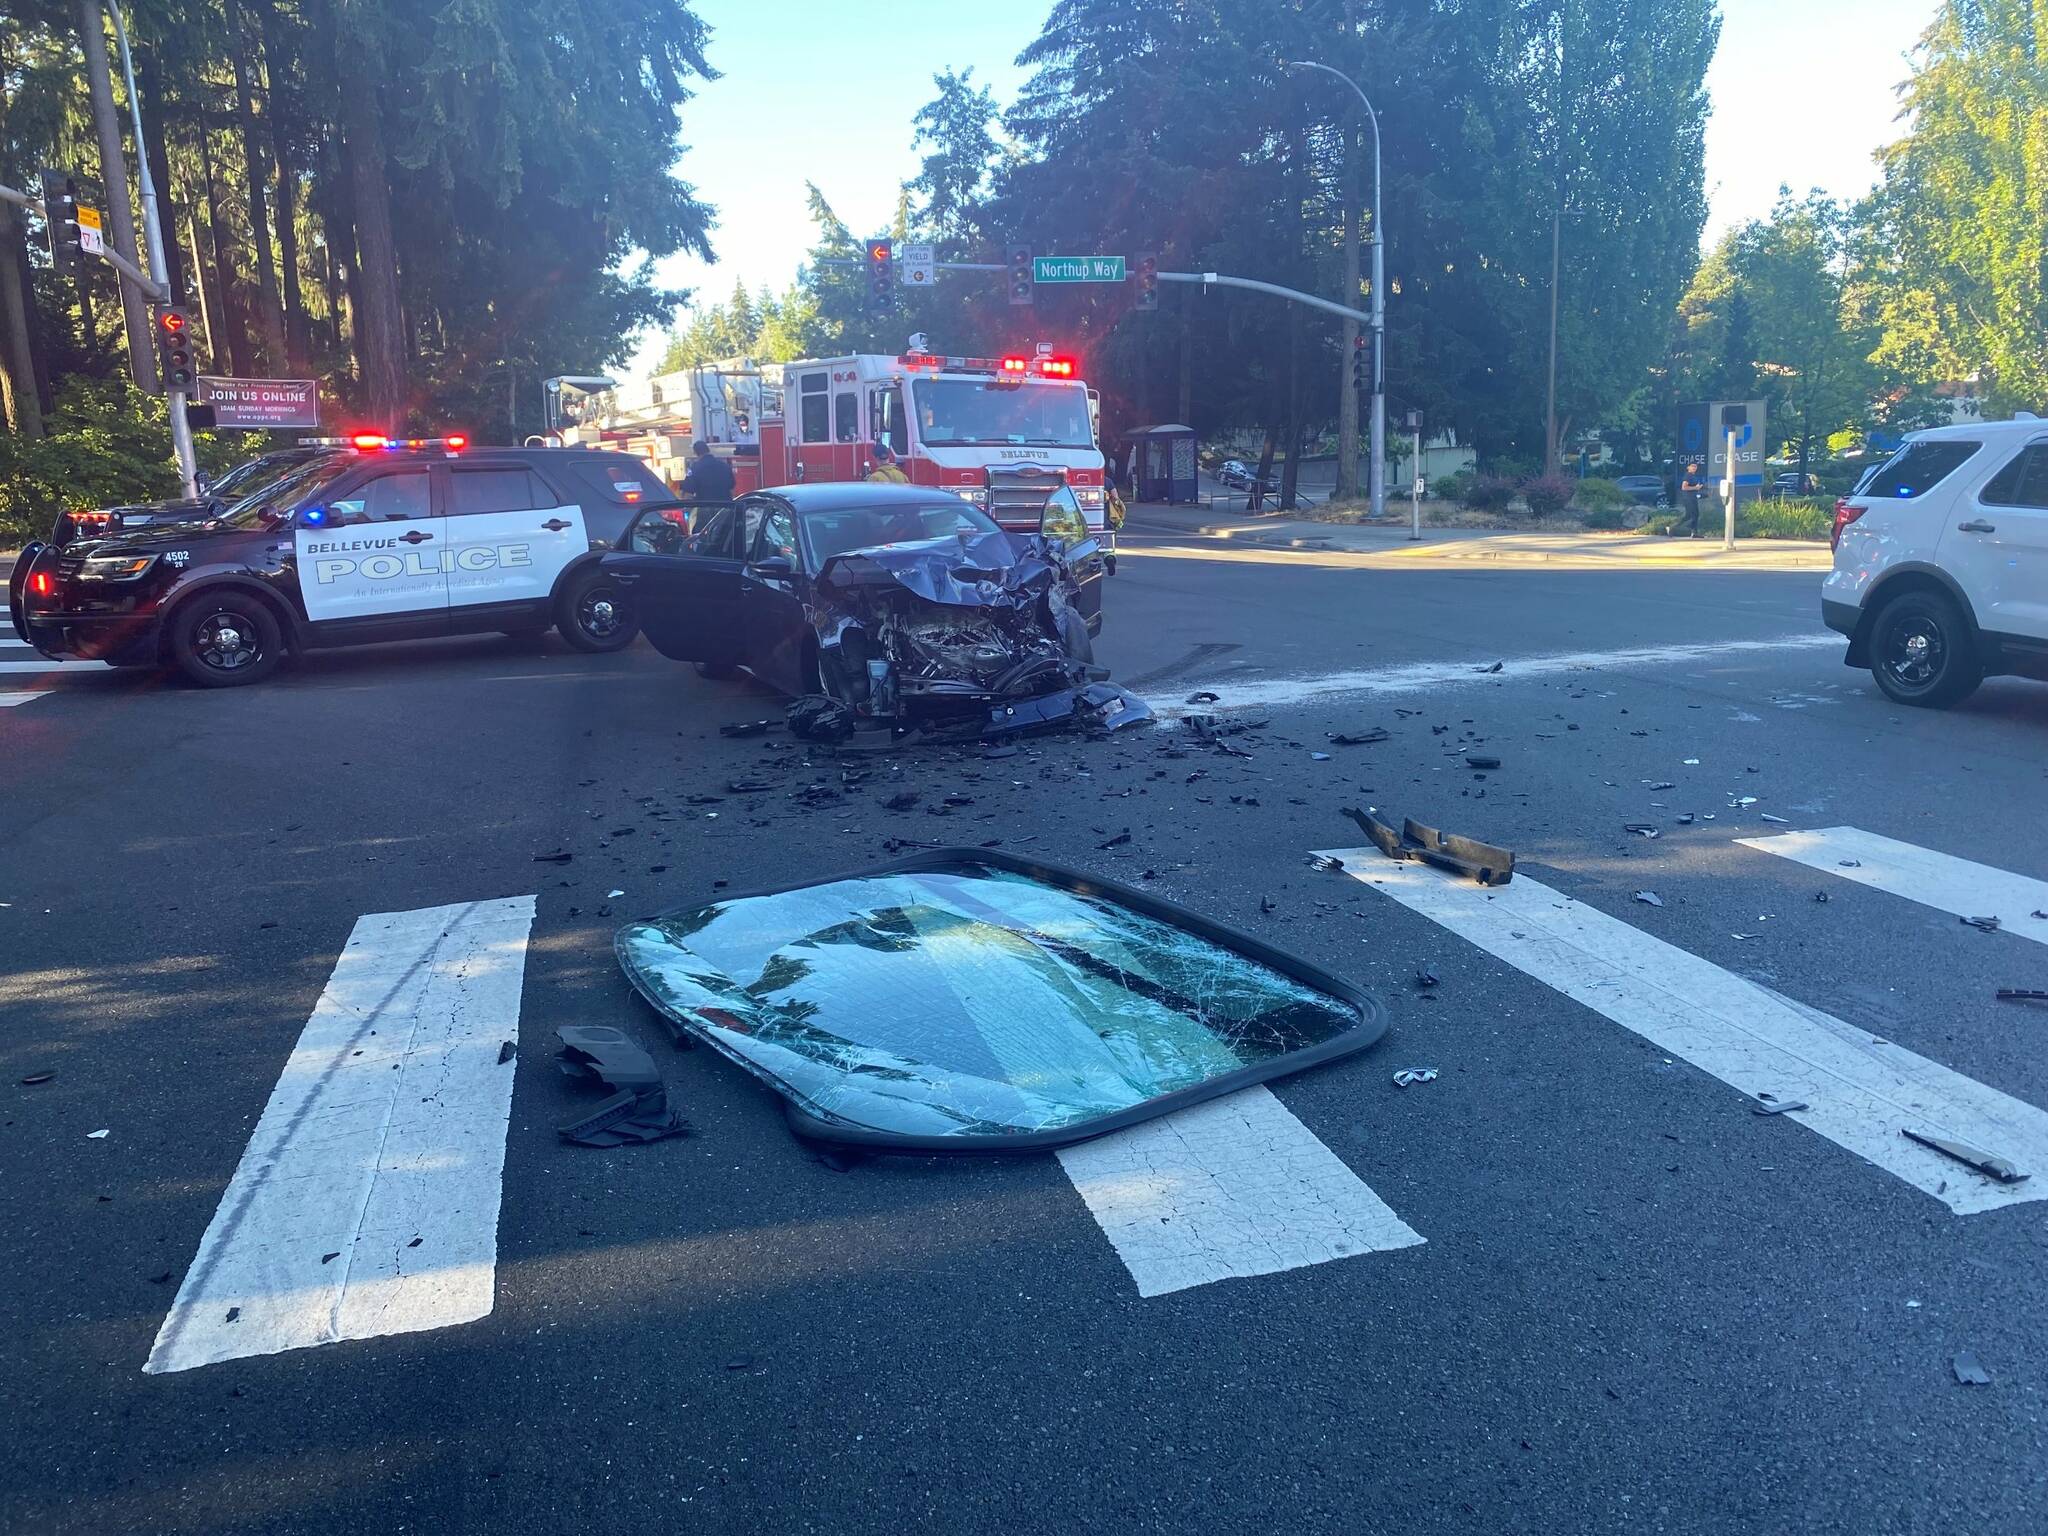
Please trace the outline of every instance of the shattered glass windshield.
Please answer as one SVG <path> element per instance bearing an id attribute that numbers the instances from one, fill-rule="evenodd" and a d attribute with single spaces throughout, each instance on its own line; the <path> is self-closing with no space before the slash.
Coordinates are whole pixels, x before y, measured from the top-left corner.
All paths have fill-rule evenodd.
<path id="1" fill-rule="evenodd" d="M 1367 1046 L 1385 1029 L 1380 1007 L 1342 982 L 1154 899 L 1050 867 L 951 850 L 858 876 L 773 894 L 739 897 L 629 925 L 617 935 L 620 963 L 638 991 L 680 1029 L 704 1040 L 784 1093 L 799 1131 L 822 1139 L 930 1149 L 1021 1150 L 1063 1144 Z"/>

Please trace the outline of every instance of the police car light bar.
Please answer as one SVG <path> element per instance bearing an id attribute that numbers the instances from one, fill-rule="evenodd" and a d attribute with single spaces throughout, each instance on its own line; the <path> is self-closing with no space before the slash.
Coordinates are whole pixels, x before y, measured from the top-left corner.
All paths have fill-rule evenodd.
<path id="1" fill-rule="evenodd" d="M 306 437 L 298 439 L 298 447 L 315 447 L 351 448 L 361 451 L 382 451 L 444 448 L 451 452 L 460 452 L 468 446 L 469 440 L 465 434 L 453 434 L 439 438 L 392 439 L 382 434 L 363 432 L 344 437 Z"/>

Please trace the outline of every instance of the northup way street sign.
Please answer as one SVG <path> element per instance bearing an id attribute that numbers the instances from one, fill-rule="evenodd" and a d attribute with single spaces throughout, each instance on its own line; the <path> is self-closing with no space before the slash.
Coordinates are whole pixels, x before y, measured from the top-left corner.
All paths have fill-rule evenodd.
<path id="1" fill-rule="evenodd" d="M 1121 256 L 1038 256 L 1033 258 L 1033 279 L 1035 283 L 1120 283 L 1126 280 L 1126 259 Z"/>

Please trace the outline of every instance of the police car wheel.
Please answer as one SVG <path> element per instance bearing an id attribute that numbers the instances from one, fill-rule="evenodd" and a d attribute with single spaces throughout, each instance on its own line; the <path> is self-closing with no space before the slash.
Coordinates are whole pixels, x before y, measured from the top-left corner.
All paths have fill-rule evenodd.
<path id="1" fill-rule="evenodd" d="M 629 645 L 638 633 L 638 624 L 618 587 L 605 575 L 595 572 L 578 579 L 563 593 L 557 627 L 563 639 L 575 649 L 595 653 L 617 651 Z"/>
<path id="2" fill-rule="evenodd" d="M 190 680 L 207 687 L 236 686 L 259 681 L 275 669 L 282 653 L 282 636 L 274 615 L 262 600 L 237 594 L 190 603 L 172 616 L 171 657 Z"/>

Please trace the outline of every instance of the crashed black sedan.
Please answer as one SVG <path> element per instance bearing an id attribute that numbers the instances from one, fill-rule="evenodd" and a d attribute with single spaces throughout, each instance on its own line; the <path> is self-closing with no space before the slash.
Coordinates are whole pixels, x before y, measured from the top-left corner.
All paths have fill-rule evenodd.
<path id="1" fill-rule="evenodd" d="M 838 483 L 790 486 L 755 493 L 700 517 L 694 532 L 674 509 L 641 514 L 603 561 L 656 649 L 715 678 L 741 670 L 794 697 L 791 727 L 813 737 L 845 737 L 864 724 L 943 735 L 986 735 L 1065 725 L 1116 727 L 1150 716 L 1144 702 L 1109 683 L 1093 662 L 1092 636 L 1100 630 L 1105 556 L 1070 490 L 1051 491 L 1037 536 L 1005 533 L 984 512 L 949 492 L 902 484 Z"/>

